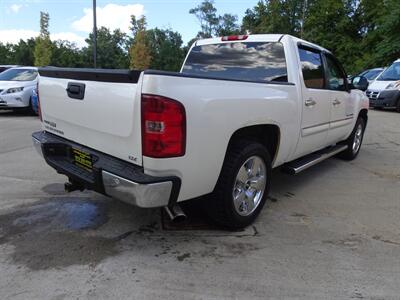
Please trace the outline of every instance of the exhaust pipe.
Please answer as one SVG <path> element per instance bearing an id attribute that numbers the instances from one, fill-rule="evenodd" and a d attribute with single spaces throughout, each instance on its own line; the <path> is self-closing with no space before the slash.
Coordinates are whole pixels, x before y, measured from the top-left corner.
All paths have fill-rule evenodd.
<path id="1" fill-rule="evenodd" d="M 64 188 L 66 192 L 70 193 L 78 190 L 82 192 L 83 191 L 85 190 L 85 186 L 75 181 L 70 179 L 68 183 L 67 181 L 64 185 Z"/>
<path id="2" fill-rule="evenodd" d="M 185 221 L 187 217 L 179 205 L 175 205 L 171 207 L 165 206 L 167 207 L 164 207 L 167 214 L 171 220 L 172 222 L 177 223 Z"/>

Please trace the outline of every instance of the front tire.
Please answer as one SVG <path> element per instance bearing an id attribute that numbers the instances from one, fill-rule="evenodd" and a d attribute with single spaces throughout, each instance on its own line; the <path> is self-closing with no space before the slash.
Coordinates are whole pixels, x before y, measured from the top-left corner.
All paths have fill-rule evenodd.
<path id="1" fill-rule="evenodd" d="M 34 109 L 32 99 L 31 97 L 29 101 L 29 106 L 27 108 L 27 112 L 31 115 L 38 115 Z"/>
<path id="2" fill-rule="evenodd" d="M 206 211 L 215 222 L 229 229 L 238 229 L 243 228 L 251 224 L 257 217 L 265 204 L 270 187 L 271 179 L 271 158 L 266 148 L 261 144 L 255 141 L 242 139 L 234 143 L 230 148 L 227 153 L 221 173 L 215 189 L 213 193 L 206 203 Z"/>
<path id="3" fill-rule="evenodd" d="M 362 144 L 366 126 L 366 124 L 365 120 L 361 117 L 359 117 L 353 130 L 353 131 L 350 136 L 350 137 L 343 143 L 349 147 L 344 151 L 339 154 L 339 157 L 346 160 L 354 160 L 358 155 Z"/>

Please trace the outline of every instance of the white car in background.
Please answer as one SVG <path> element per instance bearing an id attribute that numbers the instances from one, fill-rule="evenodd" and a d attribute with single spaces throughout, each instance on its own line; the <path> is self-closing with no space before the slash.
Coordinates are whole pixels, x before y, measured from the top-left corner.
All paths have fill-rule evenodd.
<path id="1" fill-rule="evenodd" d="M 37 68 L 31 67 L 20 67 L 16 68 L 12 68 L 5 71 L 0 74 L 0 109 L 19 109 L 23 108 L 27 109 L 31 109 L 32 105 L 31 101 L 32 93 L 33 89 L 37 86 L 37 81 L 38 73 Z"/>
<path id="2" fill-rule="evenodd" d="M 370 101 L 370 106 L 376 109 L 381 109 L 385 108 L 390 109 L 396 109 L 396 111 L 400 113 L 400 59 L 398 59 L 390 66 L 383 72 L 370 84 L 366 93 Z"/>
<path id="3" fill-rule="evenodd" d="M 15 68 L 20 66 L 17 65 L 0 65 L 0 73 L 1 73 L 11 68 Z"/>

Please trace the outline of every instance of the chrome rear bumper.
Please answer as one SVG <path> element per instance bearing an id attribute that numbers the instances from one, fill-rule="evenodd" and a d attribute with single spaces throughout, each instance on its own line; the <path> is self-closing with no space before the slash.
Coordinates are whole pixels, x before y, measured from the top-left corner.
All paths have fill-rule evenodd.
<path id="1" fill-rule="evenodd" d="M 143 168 L 77 144 L 46 132 L 37 132 L 32 135 L 33 144 L 37 152 L 44 158 L 47 163 L 59 173 L 68 176 L 70 182 L 75 182 L 87 189 L 93 190 L 105 195 L 142 208 L 150 208 L 171 206 L 175 205 L 178 197 L 181 182 L 179 178 L 174 176 L 166 177 L 156 177 L 144 174 Z M 69 155 L 71 147 L 78 148 L 94 157 L 92 170 L 88 171 L 76 166 Z"/>
<path id="2" fill-rule="evenodd" d="M 157 183 L 141 184 L 126 179 L 106 171 L 102 171 L 102 175 L 104 188 L 106 194 L 112 197 L 133 205 L 144 208 L 150 208 L 168 206 L 173 184 L 169 181 Z"/>
<path id="3" fill-rule="evenodd" d="M 41 143 L 39 140 L 34 137 L 32 137 L 33 144 L 35 149 L 40 156 L 43 157 L 43 153 Z"/>

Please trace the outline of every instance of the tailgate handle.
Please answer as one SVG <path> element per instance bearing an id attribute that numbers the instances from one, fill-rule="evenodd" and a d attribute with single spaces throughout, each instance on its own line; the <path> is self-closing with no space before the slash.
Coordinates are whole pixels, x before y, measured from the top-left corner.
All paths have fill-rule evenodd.
<path id="1" fill-rule="evenodd" d="M 66 90 L 68 94 L 69 97 L 75 99 L 82 100 L 84 99 L 85 91 L 85 84 L 81 83 L 79 83 L 69 82 Z"/>

